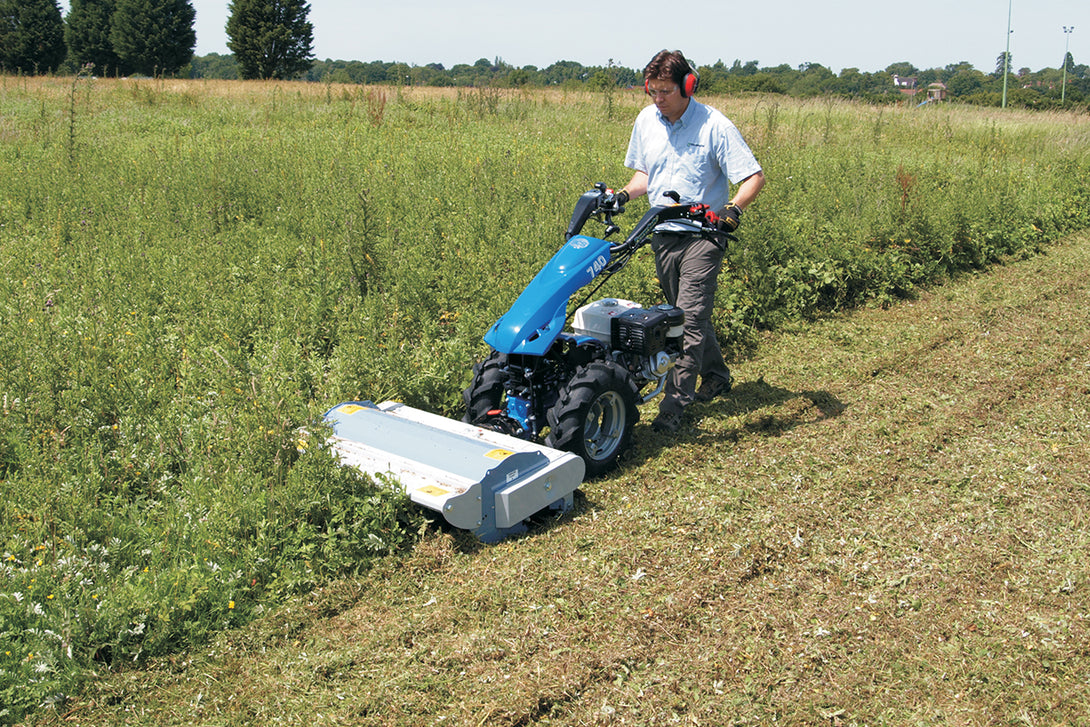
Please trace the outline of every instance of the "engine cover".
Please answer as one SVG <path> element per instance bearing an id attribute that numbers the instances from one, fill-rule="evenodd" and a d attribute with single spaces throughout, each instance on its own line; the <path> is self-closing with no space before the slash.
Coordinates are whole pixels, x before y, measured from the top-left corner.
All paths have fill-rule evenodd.
<path id="1" fill-rule="evenodd" d="M 684 312 L 679 308 L 665 304 L 661 304 L 649 310 L 640 308 L 630 309 L 611 319 L 611 345 L 613 349 L 648 357 L 664 351 L 680 351 L 681 339 L 683 334 Z"/>
<path id="2" fill-rule="evenodd" d="M 575 334 L 596 338 L 605 346 L 611 346 L 612 336 L 612 320 L 628 311 L 640 308 L 639 304 L 633 301 L 613 298 L 604 298 L 583 306 L 576 311 L 573 320 L 572 327 Z"/>

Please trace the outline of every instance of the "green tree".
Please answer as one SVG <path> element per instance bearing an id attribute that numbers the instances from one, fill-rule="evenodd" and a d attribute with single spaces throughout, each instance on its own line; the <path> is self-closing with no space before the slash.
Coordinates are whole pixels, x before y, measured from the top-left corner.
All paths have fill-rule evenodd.
<path id="1" fill-rule="evenodd" d="M 949 94 L 954 97 L 967 97 L 982 90 L 987 80 L 985 75 L 970 66 L 961 68 L 951 75 L 946 82 Z"/>
<path id="2" fill-rule="evenodd" d="M 949 78 L 957 73 L 965 71 L 975 71 L 975 68 L 967 61 L 963 60 L 953 64 L 948 64 L 944 69 L 945 77 Z"/>
<path id="3" fill-rule="evenodd" d="M 914 65 L 906 61 L 890 64 L 884 71 L 889 75 L 894 75 L 906 77 L 916 76 L 919 71 Z"/>
<path id="4" fill-rule="evenodd" d="M 791 95 L 802 96 L 815 96 L 829 92 L 835 88 L 836 77 L 828 68 L 816 63 L 802 63 L 799 69 L 800 73 L 795 79 L 788 91 Z"/>
<path id="5" fill-rule="evenodd" d="M 1073 56 L 1070 52 L 1066 52 L 1061 69 L 1062 70 L 1066 69 L 1066 72 L 1070 74 L 1072 73 L 1075 66 Z"/>
<path id="6" fill-rule="evenodd" d="M 373 61 L 364 65 L 364 70 L 362 78 L 357 82 L 368 84 L 375 84 L 385 82 L 387 79 L 388 70 L 391 64 L 385 63 L 381 61 Z"/>
<path id="7" fill-rule="evenodd" d="M 404 63 L 392 63 L 387 70 L 387 79 L 392 82 L 398 85 L 412 85 L 412 71 L 409 65 Z"/>
<path id="8" fill-rule="evenodd" d="M 568 81 L 576 80 L 581 81 L 585 75 L 586 69 L 582 65 L 577 62 L 569 61 L 558 61 L 545 68 L 542 72 L 542 78 L 545 85 L 561 85 Z"/>
<path id="9" fill-rule="evenodd" d="M 859 68 L 844 68 L 839 75 L 839 90 L 843 93 L 851 95 L 857 95 L 863 93 L 866 89 L 866 77 L 861 73 Z"/>
<path id="10" fill-rule="evenodd" d="M 196 57 L 190 62 L 190 77 L 197 78 L 235 80 L 239 78 L 237 61 L 233 55 L 223 55 L 216 53 L 210 53 L 204 56 Z"/>
<path id="11" fill-rule="evenodd" d="M 68 48 L 69 58 L 81 67 L 91 63 L 99 73 L 106 75 L 111 71 L 118 72 L 121 64 L 110 39 L 112 20 L 116 7 L 116 0 L 71 0 L 70 9 L 65 25 L 65 38 Z"/>
<path id="12" fill-rule="evenodd" d="M 587 89 L 595 91 L 604 91 L 615 88 L 617 84 L 613 74 L 606 69 L 599 68 L 594 70 L 586 82 Z"/>
<path id="13" fill-rule="evenodd" d="M 507 84 L 516 88 L 520 88 L 532 85 L 534 78 L 534 74 L 528 70 L 524 69 L 517 69 L 510 72 L 506 79 Z"/>
<path id="14" fill-rule="evenodd" d="M 64 27 L 59 6 L 55 0 L 0 0 L 0 68 L 10 71 L 29 73 L 44 73 L 58 68 L 64 60 L 67 52 L 64 40 Z"/>
<path id="15" fill-rule="evenodd" d="M 303 0 L 232 0 L 229 5 L 230 14 L 227 22 L 228 46 L 238 59 L 241 74 L 244 79 L 289 79 L 306 72 L 313 63 L 313 25 L 308 19 L 311 5 Z"/>
<path id="16" fill-rule="evenodd" d="M 122 73 L 139 73 L 149 75 L 174 75 L 191 60 L 196 43 L 196 34 L 194 29 L 195 11 L 189 0 L 118 0 L 110 35 L 111 42 L 120 62 Z"/>

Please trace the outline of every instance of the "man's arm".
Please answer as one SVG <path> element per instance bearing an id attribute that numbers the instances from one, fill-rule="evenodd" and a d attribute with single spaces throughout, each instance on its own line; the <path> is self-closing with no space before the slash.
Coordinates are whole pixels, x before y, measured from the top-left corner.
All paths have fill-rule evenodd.
<path id="1" fill-rule="evenodd" d="M 719 229 L 732 234 L 739 226 L 742 210 L 756 198 L 765 184 L 765 178 L 763 172 L 756 172 L 742 181 L 738 186 L 735 195 L 725 208 L 718 213 L 719 220 L 716 224 Z"/>
<path id="2" fill-rule="evenodd" d="M 628 183 L 622 189 L 628 196 L 630 200 L 641 196 L 647 193 L 648 183 L 649 179 L 646 172 L 636 171 Z"/>
<path id="3" fill-rule="evenodd" d="M 740 210 L 744 210 L 758 195 L 765 184 L 765 177 L 762 171 L 749 176 L 738 185 L 736 192 L 730 204 L 737 206 Z"/>

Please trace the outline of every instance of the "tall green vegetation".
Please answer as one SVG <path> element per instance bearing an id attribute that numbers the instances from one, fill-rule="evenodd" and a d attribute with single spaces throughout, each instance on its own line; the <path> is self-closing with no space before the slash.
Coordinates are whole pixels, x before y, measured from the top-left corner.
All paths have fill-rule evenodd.
<path id="1" fill-rule="evenodd" d="M 474 89 L 440 93 L 312 84 L 0 79 L 0 542 L 0 721 L 10 721 L 61 693 L 73 693 L 87 675 L 197 644 L 214 631 L 243 623 L 329 579 L 365 572 L 376 557 L 401 550 L 416 537 L 422 517 L 399 498 L 337 466 L 322 445 L 321 413 L 343 400 L 394 399 L 455 416 L 472 364 L 485 354 L 480 337 L 558 246 L 574 201 L 597 180 L 614 185 L 627 178 L 622 152 L 643 95 L 619 91 L 604 108 L 601 96 Z M 715 322 L 737 357 L 757 345 L 759 331 L 851 306 L 888 303 L 959 274 L 1038 251 L 1061 235 L 1090 225 L 1090 125 L 1082 116 L 1009 114 L 995 120 L 983 111 L 950 107 L 915 110 L 765 97 L 705 98 L 739 123 L 769 175 L 769 186 L 749 212 L 721 281 Z M 636 260 L 602 292 L 652 303 L 660 299 L 649 253 Z M 643 210 L 636 203 L 620 222 L 633 223 Z"/>
<path id="2" fill-rule="evenodd" d="M 110 33 L 110 40 L 121 66 L 121 72 L 126 74 L 137 73 L 147 75 L 174 75 L 192 59 L 196 41 L 196 34 L 194 29 L 195 11 L 190 0 L 117 0 Z"/>
<path id="3" fill-rule="evenodd" d="M 45 73 L 57 70 L 65 58 L 64 28 L 59 6 L 55 0 L 0 0 L 0 71 L 19 72 L 30 74 Z"/>
<path id="4" fill-rule="evenodd" d="M 229 6 L 230 15 L 227 23 L 228 47 L 235 53 L 242 77 L 246 79 L 291 79 L 308 70 L 313 59 L 313 25 L 308 20 L 310 5 L 303 0 L 232 0 Z"/>

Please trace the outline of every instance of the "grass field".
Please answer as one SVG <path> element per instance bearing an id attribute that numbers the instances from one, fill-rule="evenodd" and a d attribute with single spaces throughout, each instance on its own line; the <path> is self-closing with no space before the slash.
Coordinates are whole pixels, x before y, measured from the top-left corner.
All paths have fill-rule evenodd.
<path id="1" fill-rule="evenodd" d="M 622 152 L 641 97 L 372 89 L 314 85 L 0 78 L 0 388 L 0 516 L 4 577 L 0 602 L 0 720 L 176 723 L 557 724 L 780 721 L 850 723 L 1077 723 L 1087 708 L 1082 517 L 1086 499 L 1086 237 L 1071 234 L 1090 225 L 1090 122 L 1082 117 L 745 98 L 711 99 L 741 126 L 771 178 L 722 279 L 718 322 L 742 384 L 675 440 L 638 429 L 636 450 L 616 476 L 587 484 L 575 515 L 492 549 L 438 531 L 402 501 L 335 467 L 321 450 L 299 456 L 294 433 L 340 400 L 392 398 L 454 414 L 485 330 L 557 245 L 573 202 L 592 182 L 623 183 Z M 658 296 L 647 259 L 628 268 L 614 293 L 645 301 Z"/>
<path id="2" fill-rule="evenodd" d="M 1090 342 L 1082 313 L 1090 302 L 1090 238 L 1083 233 L 1035 258 L 938 289 L 911 303 L 837 316 L 765 338 L 758 355 L 734 368 L 740 383 L 731 398 L 699 408 L 697 422 L 673 439 L 640 430 L 635 454 L 617 476 L 585 485 L 575 514 L 493 547 L 480 547 L 463 536 L 432 530 L 407 554 L 385 559 L 365 578 L 344 579 L 284 605 L 268 618 L 143 669 L 104 670 L 80 699 L 39 716 L 42 724 L 658 725 L 663 724 L 966 725 L 1085 724 L 1090 708 L 1086 559 L 1090 450 Z"/>

